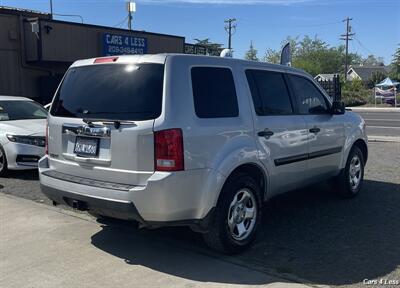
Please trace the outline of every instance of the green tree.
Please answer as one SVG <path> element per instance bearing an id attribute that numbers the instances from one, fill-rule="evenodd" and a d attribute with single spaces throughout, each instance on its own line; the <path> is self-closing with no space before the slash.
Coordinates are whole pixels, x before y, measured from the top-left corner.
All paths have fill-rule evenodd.
<path id="1" fill-rule="evenodd" d="M 294 38 L 289 36 L 286 39 L 281 42 L 281 48 L 278 50 L 267 48 L 266 52 L 263 58 L 263 61 L 274 64 L 278 64 L 280 63 L 281 53 L 282 48 L 288 43 L 290 43 L 290 47 L 292 56 L 296 54 L 298 43 L 298 36 Z"/>
<path id="2" fill-rule="evenodd" d="M 298 37 L 288 37 L 281 43 L 282 47 L 289 42 L 291 46 L 292 60 L 292 66 L 306 71 L 314 76 L 321 73 L 344 73 L 345 53 L 345 47 L 342 45 L 335 47 L 331 47 L 325 42 L 316 36 L 313 37 L 305 36 L 301 39 Z M 267 49 L 263 60 L 270 63 L 280 63 L 280 59 L 281 49 L 277 50 L 271 49 Z M 361 64 L 363 60 L 361 56 L 355 53 L 348 53 L 348 62 L 350 65 Z"/>
<path id="3" fill-rule="evenodd" d="M 382 57 L 376 57 L 373 55 L 368 55 L 367 58 L 366 58 L 362 60 L 362 64 L 367 65 L 378 66 L 382 66 L 384 65 L 383 61 L 384 62 Z"/>
<path id="4" fill-rule="evenodd" d="M 258 57 L 257 56 L 258 51 L 254 48 L 253 43 L 251 40 L 249 50 L 246 52 L 245 57 L 246 60 L 259 61 Z"/>
<path id="5" fill-rule="evenodd" d="M 373 72 L 367 84 L 369 88 L 373 88 L 375 85 L 379 83 L 386 78 L 386 75 L 383 73 L 379 71 Z"/>
<path id="6" fill-rule="evenodd" d="M 266 51 L 266 53 L 263 59 L 263 61 L 274 64 L 279 64 L 280 62 L 280 52 L 276 50 L 269 48 Z"/>
<path id="7" fill-rule="evenodd" d="M 400 43 L 399 46 L 396 50 L 393 56 L 393 59 L 390 65 L 390 70 L 389 77 L 395 80 L 400 81 Z"/>

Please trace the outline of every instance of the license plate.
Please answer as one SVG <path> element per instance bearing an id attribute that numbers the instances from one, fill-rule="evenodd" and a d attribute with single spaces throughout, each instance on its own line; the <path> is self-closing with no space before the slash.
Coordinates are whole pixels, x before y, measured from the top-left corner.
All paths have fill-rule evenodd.
<path id="1" fill-rule="evenodd" d="M 85 156 L 97 156 L 98 154 L 99 139 L 97 138 L 93 138 L 77 137 L 76 140 L 74 149 L 74 153 L 78 155 Z"/>

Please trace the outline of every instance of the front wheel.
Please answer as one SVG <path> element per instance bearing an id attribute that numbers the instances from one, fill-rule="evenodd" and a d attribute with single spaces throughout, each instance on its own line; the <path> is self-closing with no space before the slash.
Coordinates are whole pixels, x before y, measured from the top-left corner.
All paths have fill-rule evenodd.
<path id="1" fill-rule="evenodd" d="M 5 153 L 2 147 L 0 145 L 0 176 L 5 176 L 8 170 L 7 165 L 7 161 Z"/>
<path id="2" fill-rule="evenodd" d="M 261 196 L 261 190 L 255 179 L 245 174 L 235 174 L 230 177 L 225 184 L 220 196 L 213 219 L 210 224 L 209 228 L 209 232 L 203 235 L 205 241 L 209 247 L 224 253 L 231 254 L 238 253 L 250 246 L 255 237 L 258 226 L 261 219 L 261 207 L 262 203 Z"/>
<path id="3" fill-rule="evenodd" d="M 342 171 L 333 181 L 333 186 L 336 191 L 342 196 L 346 198 L 352 198 L 357 196 L 362 187 L 364 175 L 364 166 L 365 164 L 363 155 L 361 150 L 355 145 L 351 150 L 348 157 L 345 168 Z"/>

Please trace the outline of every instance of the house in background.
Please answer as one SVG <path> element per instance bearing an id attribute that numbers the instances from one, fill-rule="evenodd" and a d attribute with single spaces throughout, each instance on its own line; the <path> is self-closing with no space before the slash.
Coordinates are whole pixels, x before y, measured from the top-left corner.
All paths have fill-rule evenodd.
<path id="1" fill-rule="evenodd" d="M 319 74 L 314 77 L 315 80 L 320 81 L 333 81 L 333 79 L 337 74 L 338 76 L 337 72 L 336 74 Z"/>
<path id="2" fill-rule="evenodd" d="M 383 66 L 379 66 L 359 65 L 352 65 L 347 72 L 347 79 L 351 81 L 356 79 L 361 81 L 366 82 L 371 78 L 374 73 L 379 72 L 386 76 L 387 76 L 388 72 L 387 67 Z"/>

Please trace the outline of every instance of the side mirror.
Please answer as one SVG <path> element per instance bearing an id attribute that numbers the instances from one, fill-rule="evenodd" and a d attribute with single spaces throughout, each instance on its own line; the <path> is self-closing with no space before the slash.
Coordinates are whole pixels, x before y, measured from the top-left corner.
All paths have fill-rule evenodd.
<path id="1" fill-rule="evenodd" d="M 332 114 L 336 115 L 340 115 L 345 114 L 345 106 L 344 102 L 340 101 L 334 101 L 332 104 L 331 110 Z"/>

